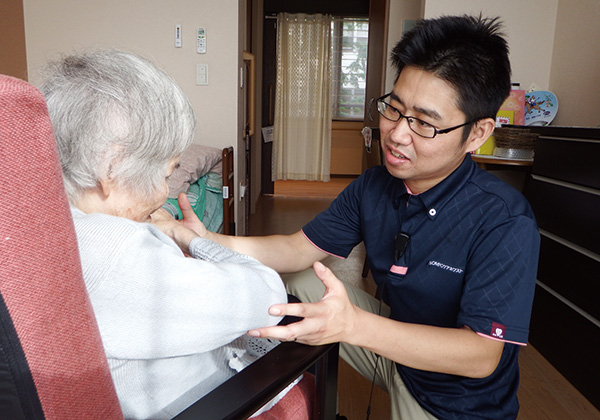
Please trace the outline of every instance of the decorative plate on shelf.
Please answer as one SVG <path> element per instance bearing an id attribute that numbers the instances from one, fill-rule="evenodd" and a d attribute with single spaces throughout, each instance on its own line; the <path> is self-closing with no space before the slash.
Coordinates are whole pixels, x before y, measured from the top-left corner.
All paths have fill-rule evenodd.
<path id="1" fill-rule="evenodd" d="M 524 125 L 549 125 L 556 115 L 558 110 L 558 102 L 556 97 L 551 91 L 534 91 L 525 93 L 525 108 Z"/>

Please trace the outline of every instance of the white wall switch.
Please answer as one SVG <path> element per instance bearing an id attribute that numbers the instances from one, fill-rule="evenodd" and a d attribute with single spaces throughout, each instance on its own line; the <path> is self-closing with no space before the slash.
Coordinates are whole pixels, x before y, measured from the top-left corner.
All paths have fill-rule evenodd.
<path id="1" fill-rule="evenodd" d="M 196 84 L 199 85 L 208 85 L 208 64 L 197 64 L 196 69 L 196 77 L 197 75 Z"/>

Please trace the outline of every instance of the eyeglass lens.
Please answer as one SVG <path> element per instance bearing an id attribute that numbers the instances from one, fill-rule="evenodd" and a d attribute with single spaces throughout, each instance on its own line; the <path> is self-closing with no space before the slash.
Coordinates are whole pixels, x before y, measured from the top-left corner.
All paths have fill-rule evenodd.
<path id="1" fill-rule="evenodd" d="M 436 136 L 436 131 L 435 127 L 414 117 L 408 117 L 403 115 L 397 110 L 382 99 L 377 100 L 377 108 L 381 115 L 391 121 L 397 121 L 405 117 L 411 130 L 422 137 L 432 138 Z"/>

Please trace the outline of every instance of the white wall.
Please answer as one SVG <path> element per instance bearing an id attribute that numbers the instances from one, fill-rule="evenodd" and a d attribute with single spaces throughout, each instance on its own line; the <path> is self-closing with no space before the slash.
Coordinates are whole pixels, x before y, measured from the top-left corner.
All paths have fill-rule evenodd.
<path id="1" fill-rule="evenodd" d="M 425 0 L 424 17 L 431 18 L 443 15 L 470 14 L 482 14 L 487 17 L 499 16 L 504 23 L 504 31 L 508 39 L 512 69 L 512 81 L 520 83 L 522 89 L 528 89 L 532 83 L 545 90 L 549 89 L 551 65 L 558 6 L 558 0 L 462 0 Z"/>
<path id="2" fill-rule="evenodd" d="M 236 107 L 238 71 L 238 0 L 180 0 L 176 2 L 161 0 L 104 0 L 100 1 L 64 0 L 57 2 L 41 0 L 24 0 L 24 10 L 28 68 L 31 82 L 35 85 L 40 80 L 36 70 L 55 55 L 97 47 L 115 47 L 134 52 L 149 58 L 176 80 L 191 100 L 198 117 L 198 126 L 196 142 L 223 147 L 237 144 L 237 112 Z M 209 63 L 209 86 L 196 86 L 195 72 L 197 63 Z M 205 27 L 207 34 L 207 54 L 197 54 L 195 50 L 196 27 Z M 183 48 L 174 48 L 174 29 L 176 24 L 181 24 L 183 29 Z"/>
<path id="3" fill-rule="evenodd" d="M 390 55 L 393 48 L 402 37 L 404 29 L 405 21 L 409 20 L 412 21 L 421 19 L 423 16 L 423 0 L 390 0 L 389 11 L 389 19 L 387 41 L 388 44 L 386 53 L 387 61 L 385 80 L 385 91 L 381 94 L 389 92 L 393 89 L 396 75 L 396 71 L 391 64 Z"/>
<path id="4" fill-rule="evenodd" d="M 232 145 L 236 149 L 235 157 L 239 157 L 238 146 L 241 130 L 238 114 L 239 88 L 239 74 L 241 54 L 240 39 L 240 24 L 243 0 L 180 0 L 176 1 L 158 0 L 64 0 L 58 1 L 36 0 L 23 0 L 29 81 L 35 85 L 40 83 L 39 68 L 50 59 L 62 54 L 98 47 L 113 47 L 137 53 L 151 60 L 175 79 L 189 98 L 196 112 L 198 123 L 195 142 L 220 148 Z M 209 86 L 196 86 L 196 63 L 205 63 L 209 65 Z M 196 31 L 198 27 L 205 27 L 207 35 L 207 54 L 196 54 Z M 175 24 L 182 24 L 183 48 L 174 48 Z"/>
<path id="5" fill-rule="evenodd" d="M 600 73 L 600 30 L 600 2 L 592 0 L 559 0 L 558 14 L 556 26 L 554 49 L 550 77 L 550 88 L 557 96 L 559 104 L 558 113 L 552 125 L 581 126 L 587 126 L 596 127 L 600 125 L 600 84 L 598 80 Z"/>
<path id="6" fill-rule="evenodd" d="M 482 13 L 487 16 L 500 16 L 505 23 L 505 31 L 508 37 L 513 71 L 513 81 L 521 83 L 521 88 L 528 89 L 534 82 L 539 88 L 552 91 L 557 95 L 559 106 L 558 113 L 552 125 L 596 127 L 600 125 L 600 84 L 597 77 L 600 72 L 600 34 L 600 2 L 591 0 L 501 0 L 424 0 L 424 18 L 430 18 L 445 14 Z M 404 2 L 407 0 L 391 0 Z"/>

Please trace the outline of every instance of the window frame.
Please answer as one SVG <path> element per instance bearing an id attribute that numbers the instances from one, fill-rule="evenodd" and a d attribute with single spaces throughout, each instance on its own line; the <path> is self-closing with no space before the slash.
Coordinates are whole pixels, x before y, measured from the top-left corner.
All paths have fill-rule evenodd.
<path id="1" fill-rule="evenodd" d="M 332 109 L 332 119 L 335 121 L 363 121 L 365 113 L 366 81 L 368 50 L 368 29 L 369 21 L 368 17 L 362 16 L 337 16 L 332 23 Z M 343 56 L 344 28 L 344 23 L 351 20 L 366 23 L 367 27 L 367 34 L 364 52 L 364 57 L 358 55 L 357 60 L 364 60 L 364 78 L 362 81 L 365 85 L 363 89 L 363 103 L 359 106 L 362 111 L 360 115 L 352 115 L 344 116 L 340 111 L 345 105 L 341 103 L 342 91 L 344 88 L 341 83 L 343 70 L 342 63 Z"/>

